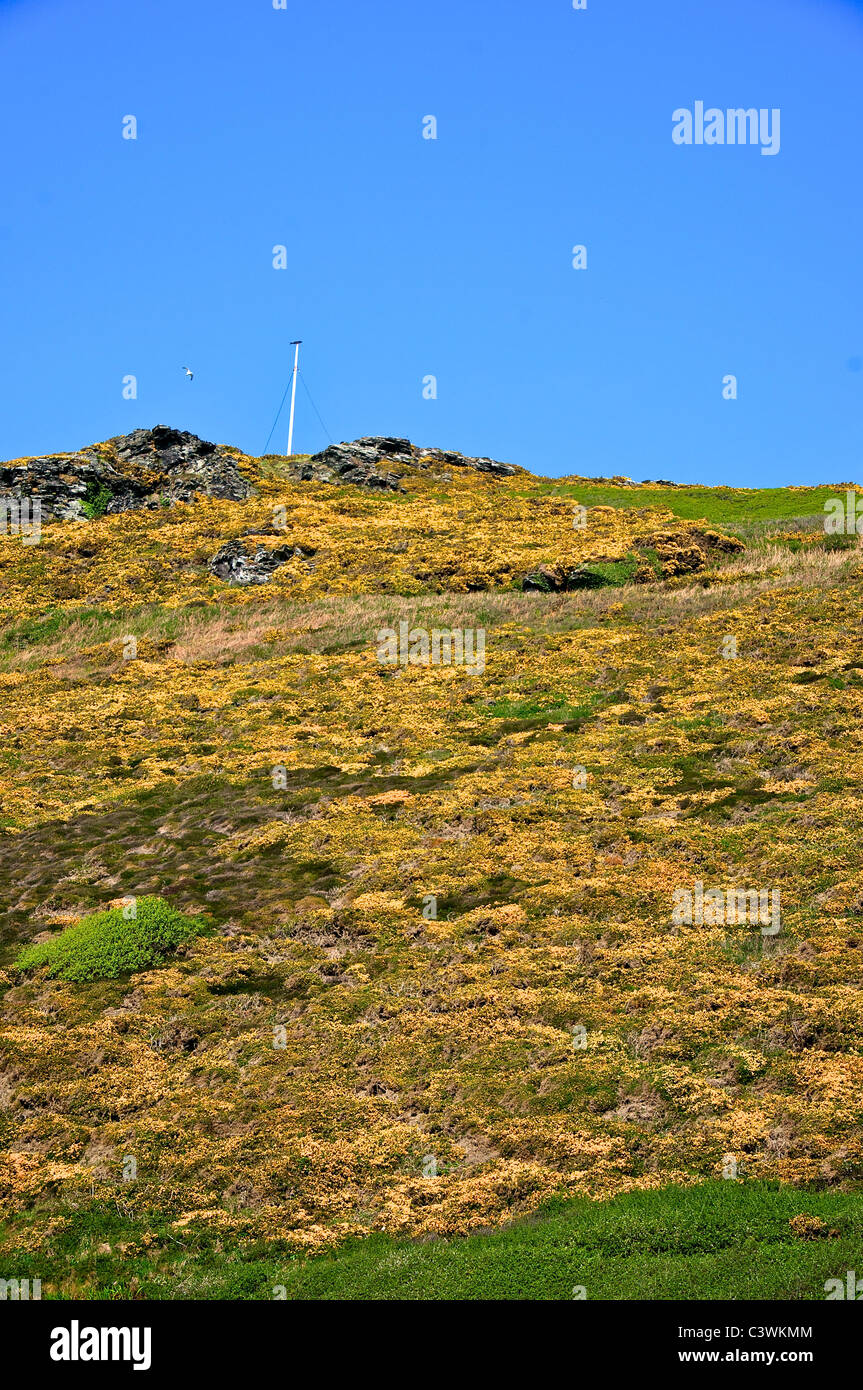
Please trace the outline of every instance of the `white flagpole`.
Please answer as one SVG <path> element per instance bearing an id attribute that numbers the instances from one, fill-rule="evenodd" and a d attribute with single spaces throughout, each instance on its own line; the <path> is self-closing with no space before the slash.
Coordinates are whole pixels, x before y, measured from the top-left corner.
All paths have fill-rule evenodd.
<path id="1" fill-rule="evenodd" d="M 293 369 L 288 444 L 287 452 L 289 457 L 292 455 L 296 386 L 298 367 L 298 361 L 299 347 L 302 340 L 294 340 L 291 345 L 295 346 L 295 356 Z"/>

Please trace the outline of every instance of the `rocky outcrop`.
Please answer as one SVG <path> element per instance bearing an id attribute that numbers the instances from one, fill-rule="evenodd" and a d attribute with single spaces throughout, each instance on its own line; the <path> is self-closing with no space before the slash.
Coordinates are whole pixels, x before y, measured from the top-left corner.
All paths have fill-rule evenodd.
<path id="1" fill-rule="evenodd" d="M 593 476 L 570 474 L 563 477 L 561 481 L 590 485 L 636 489 L 642 487 L 685 488 L 692 485 L 686 484 L 681 484 L 660 479 L 653 480 L 645 479 L 640 483 L 624 475 L 602 476 Z"/>
<path id="2" fill-rule="evenodd" d="M 424 449 L 414 445 L 407 439 L 396 437 L 363 437 L 353 442 L 335 444 L 294 466 L 295 475 L 302 480 L 332 483 L 347 483 L 378 489 L 401 490 L 405 469 L 465 468 L 501 477 L 512 476 L 519 471 L 515 466 L 488 458 L 465 456 L 456 452 L 437 449 Z"/>
<path id="3" fill-rule="evenodd" d="M 237 585 L 262 584 L 269 581 L 276 570 L 287 561 L 293 559 L 307 560 L 312 552 L 295 545 L 287 544 L 270 549 L 260 546 L 254 547 L 242 538 L 237 538 L 224 544 L 209 562 L 209 569 L 219 579 Z"/>
<path id="4" fill-rule="evenodd" d="M 123 465 L 147 470 L 165 480 L 167 497 L 179 501 L 188 501 L 199 494 L 236 501 L 245 500 L 250 494 L 252 485 L 237 467 L 238 453 L 224 446 L 212 444 L 188 432 L 177 431 L 165 426 L 157 426 L 151 430 L 138 430 L 110 441 Z"/>
<path id="5" fill-rule="evenodd" d="M 160 425 L 152 429 L 140 429 L 71 454 L 27 458 L 0 464 L 0 497 L 40 499 L 42 520 L 68 520 L 190 501 L 199 494 L 238 501 L 250 496 L 251 484 L 238 469 L 236 451 L 202 440 L 195 435 Z"/>
<path id="6" fill-rule="evenodd" d="M 198 494 L 240 502 L 252 493 L 252 482 L 240 471 L 240 452 L 202 439 L 193 434 L 158 424 L 154 429 L 139 429 L 72 453 L 25 458 L 0 464 L 0 498 L 40 500 L 42 521 L 73 520 L 191 501 Z M 504 478 L 519 472 L 515 466 L 488 458 L 466 456 L 452 451 L 420 448 L 398 437 L 365 437 L 353 442 L 333 445 L 310 458 L 292 462 L 288 468 L 298 480 L 351 484 L 368 488 L 401 491 L 407 470 L 468 469 Z"/>

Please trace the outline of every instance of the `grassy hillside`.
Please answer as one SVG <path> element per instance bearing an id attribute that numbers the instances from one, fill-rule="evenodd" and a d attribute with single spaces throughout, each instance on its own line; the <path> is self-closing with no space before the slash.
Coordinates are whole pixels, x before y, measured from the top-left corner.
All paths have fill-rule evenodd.
<path id="1" fill-rule="evenodd" d="M 605 484 L 597 485 L 577 479 L 546 480 L 540 489 L 541 496 L 571 498 L 588 507 L 604 505 L 625 509 L 652 507 L 667 509 L 675 516 L 687 520 L 705 520 L 734 531 L 740 528 L 749 533 L 755 526 L 779 530 L 789 521 L 800 523 L 812 519 L 821 525 L 824 515 L 824 504 L 827 499 L 844 495 L 845 484 L 811 487 L 766 488 L 758 489 L 677 485 L 671 488 L 648 484 L 626 487 Z"/>
<path id="2" fill-rule="evenodd" d="M 121 1202 L 94 1202 L 80 1207 L 37 1255 L 25 1247 L 14 1251 L 20 1277 L 39 1278 L 55 1298 L 243 1300 L 662 1300 L 717 1299 L 819 1300 L 825 1298 L 825 1284 L 858 1267 L 863 1229 L 863 1208 L 857 1198 L 843 1193 L 800 1191 L 770 1183 L 713 1182 L 691 1187 L 632 1192 L 600 1203 L 584 1198 L 550 1202 L 532 1218 L 472 1236 L 409 1240 L 375 1234 L 349 1240 L 335 1250 L 307 1257 L 277 1237 L 250 1244 L 227 1241 L 211 1229 L 175 1231 L 157 1211 L 132 1216 Z M 29 1223 L 21 1222 L 15 1234 L 26 1234 Z"/>
<path id="3" fill-rule="evenodd" d="M 863 1158 L 861 791 L 855 748 L 863 714 L 860 550 L 820 529 L 826 490 L 614 489 L 530 478 L 418 475 L 401 495 L 294 482 L 277 462 L 243 461 L 258 490 L 248 502 L 200 502 L 48 526 L 39 547 L 0 537 L 0 854 L 2 1027 L 0 1208 L 6 1252 L 61 1290 L 101 1292 L 134 1276 L 153 1296 L 182 1296 L 181 1250 L 194 1298 L 285 1283 L 291 1297 L 395 1296 L 401 1270 L 417 1298 L 437 1287 L 509 1298 L 522 1267 L 533 1297 L 564 1297 L 566 1280 L 632 1298 L 645 1280 L 658 1296 L 752 1296 L 807 1297 L 851 1255 Z M 22 950 L 92 913 L 151 896 L 213 924 L 141 972 L 80 982 L 17 966 Z M 673 892 L 694 886 L 781 890 L 782 930 L 673 923 Z M 380 664 L 377 633 L 406 620 L 410 627 L 484 629 L 485 668 Z M 231 537 L 275 545 L 281 506 L 289 538 L 306 552 L 259 587 L 231 588 L 208 571 L 207 558 Z M 599 587 L 566 593 L 520 592 L 520 576 L 541 565 L 553 574 L 591 568 Z M 808 1242 L 788 1229 L 789 1217 L 811 1209 L 840 1233 Z M 717 1246 L 701 1246 L 682 1228 L 700 1209 L 716 1212 Z M 626 1244 L 645 1221 L 670 1240 L 634 1254 Z M 572 1198 L 538 1224 L 471 1236 Z M 739 553 L 699 540 L 712 527 L 743 537 Z M 589 1280 L 553 1263 L 562 1241 Z M 731 1156 L 740 1181 L 693 1187 L 719 1179 Z M 575 504 L 589 508 L 585 527 L 572 526 Z M 111 1261 L 95 1258 L 100 1229 Z"/>

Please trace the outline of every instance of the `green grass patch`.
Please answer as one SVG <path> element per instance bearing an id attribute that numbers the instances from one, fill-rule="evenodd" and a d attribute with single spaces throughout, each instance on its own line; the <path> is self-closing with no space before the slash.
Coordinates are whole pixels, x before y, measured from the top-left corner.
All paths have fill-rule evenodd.
<path id="1" fill-rule="evenodd" d="M 0 645 L 18 650 L 23 647 L 40 645 L 55 638 L 69 623 L 69 616 L 61 612 L 46 613 L 44 616 L 25 619 L 8 627 L 0 633 Z"/>
<path id="2" fill-rule="evenodd" d="M 550 693 L 542 693 L 520 699 L 513 696 L 502 696 L 491 703 L 485 702 L 480 705 L 481 712 L 498 719 L 517 720 L 540 718 L 547 719 L 551 722 L 566 722 L 585 719 L 591 716 L 603 701 L 602 693 L 593 694 L 582 704 L 574 705 L 567 697 Z"/>
<path id="3" fill-rule="evenodd" d="M 744 488 L 692 486 L 667 487 L 653 486 L 632 488 L 562 479 L 523 492 L 525 496 L 544 495 L 554 499 L 577 501 L 587 507 L 602 505 L 626 509 L 660 507 L 685 520 L 705 520 L 716 524 L 745 527 L 757 523 L 775 522 L 817 516 L 823 519 L 825 501 L 843 494 L 837 484 L 806 488 Z"/>
<path id="4" fill-rule="evenodd" d="M 630 581 L 638 566 L 638 562 L 633 556 L 628 556 L 620 560 L 604 562 L 597 561 L 586 564 L 583 568 L 583 573 L 594 577 L 599 583 L 597 587 L 620 587 Z"/>
<path id="5" fill-rule="evenodd" d="M 585 1200 L 557 1204 L 538 1218 L 491 1233 L 424 1242 L 398 1241 L 375 1237 L 329 1256 L 289 1263 L 276 1283 L 290 1300 L 434 1300 L 487 1299 L 572 1300 L 574 1290 L 584 1288 L 586 1299 L 824 1299 L 826 1279 L 843 1277 L 859 1255 L 863 1224 L 863 1204 L 858 1197 L 801 1193 L 777 1185 L 712 1182 L 698 1187 L 634 1193 L 601 1204 Z M 823 1223 L 823 1236 L 813 1240 L 800 1239 L 788 1222 L 801 1212 L 817 1216 Z"/>
<path id="6" fill-rule="evenodd" d="M 108 1195 L 64 1214 L 46 1248 L 38 1249 L 38 1229 L 46 1214 L 25 1213 L 0 1226 L 0 1239 L 30 1231 L 33 1237 L 15 1258 L 18 1277 L 42 1278 L 43 1298 L 344 1301 L 403 1300 L 571 1300 L 581 1288 L 587 1300 L 715 1300 L 824 1301 L 826 1282 L 859 1268 L 863 1226 L 863 1202 L 858 1194 L 797 1189 L 771 1182 L 713 1181 L 693 1186 L 629 1193 L 603 1203 L 584 1199 L 554 1201 L 532 1218 L 473 1236 L 415 1241 L 372 1234 L 315 1257 L 298 1256 L 285 1241 L 226 1244 L 218 1231 L 188 1227 L 179 1232 L 157 1211 L 134 1213 Z M 789 1223 L 801 1215 L 817 1219 L 802 1231 Z"/>

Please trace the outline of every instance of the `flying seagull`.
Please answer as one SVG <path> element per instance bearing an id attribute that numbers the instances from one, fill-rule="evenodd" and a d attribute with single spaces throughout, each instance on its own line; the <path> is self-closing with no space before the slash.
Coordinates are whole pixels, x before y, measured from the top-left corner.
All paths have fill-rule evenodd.
<path id="1" fill-rule="evenodd" d="M 184 367 L 183 369 L 186 375 L 191 381 L 194 375 L 192 371 L 188 367 Z"/>

